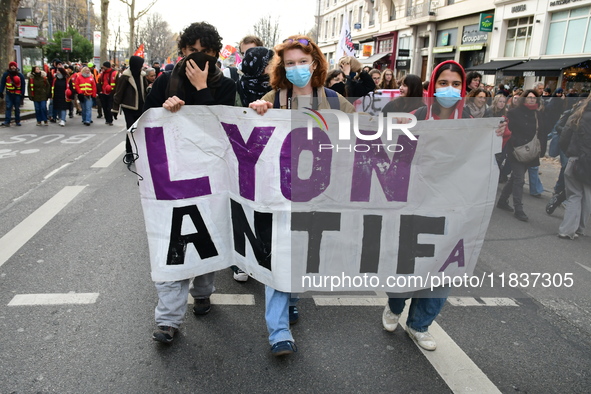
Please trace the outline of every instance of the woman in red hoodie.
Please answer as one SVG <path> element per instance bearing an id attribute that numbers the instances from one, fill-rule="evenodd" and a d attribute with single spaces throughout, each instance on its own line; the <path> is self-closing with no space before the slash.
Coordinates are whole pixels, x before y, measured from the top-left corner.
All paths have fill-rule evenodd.
<path id="1" fill-rule="evenodd" d="M 407 299 L 412 298 L 406 323 L 408 335 L 421 347 L 426 350 L 435 350 L 437 345 L 435 339 L 427 330 L 441 310 L 450 292 L 451 286 L 443 286 L 432 289 L 427 289 L 406 293 L 388 293 L 389 299 L 382 315 L 382 321 L 384 329 L 391 332 L 395 330 Z M 426 105 L 412 112 L 418 120 L 461 119 L 470 117 L 463 112 L 466 87 L 466 76 L 463 67 L 454 61 L 445 61 L 437 66 L 433 72 L 427 95 L 425 99 Z M 503 122 L 497 130 L 497 135 L 501 135 L 505 127 Z"/>

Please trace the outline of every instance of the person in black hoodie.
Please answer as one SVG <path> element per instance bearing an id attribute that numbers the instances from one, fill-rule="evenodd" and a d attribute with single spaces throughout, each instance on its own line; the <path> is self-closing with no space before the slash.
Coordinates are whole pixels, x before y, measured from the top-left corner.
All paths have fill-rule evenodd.
<path id="1" fill-rule="evenodd" d="M 221 70 L 215 65 L 222 46 L 222 39 L 214 26 L 204 22 L 190 24 L 179 37 L 178 50 L 185 57 L 178 62 L 172 71 L 166 71 L 156 79 L 144 105 L 144 111 L 157 107 L 162 107 L 174 113 L 180 110 L 183 105 L 234 105 L 236 96 L 236 84 L 229 78 L 223 76 Z M 194 277 L 192 285 L 190 279 L 166 282 L 155 282 L 159 300 L 155 312 L 156 328 L 152 337 L 155 341 L 171 344 L 180 324 L 184 321 L 189 291 L 195 300 L 193 311 L 195 315 L 206 315 L 210 310 L 211 306 L 209 297 L 214 290 L 214 272 Z"/>
<path id="2" fill-rule="evenodd" d="M 146 91 L 148 84 L 145 77 L 145 73 L 142 70 L 144 59 L 138 56 L 132 56 L 129 62 L 129 66 L 121 75 L 117 83 L 113 103 L 112 111 L 117 114 L 121 108 L 124 114 L 126 122 L 126 128 L 128 129 L 139 119 L 142 114 L 146 96 Z M 126 134 L 126 154 L 123 160 L 127 164 L 131 164 L 134 160 L 133 150 L 128 136 Z"/>

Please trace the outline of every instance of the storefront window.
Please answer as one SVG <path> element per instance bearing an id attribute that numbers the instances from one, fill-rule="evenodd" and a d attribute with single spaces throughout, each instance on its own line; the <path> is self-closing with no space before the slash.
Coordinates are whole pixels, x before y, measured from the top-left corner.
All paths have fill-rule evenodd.
<path id="1" fill-rule="evenodd" d="M 507 36 L 505 46 L 505 57 L 524 57 L 528 55 L 530 46 L 533 27 L 533 16 L 525 17 L 508 21 Z"/>
<path id="2" fill-rule="evenodd" d="M 379 53 L 390 52 L 392 51 L 392 47 L 393 41 L 392 39 L 388 39 L 379 42 Z"/>
<path id="3" fill-rule="evenodd" d="M 574 10 L 557 12 L 552 14 L 551 19 L 546 50 L 546 54 L 550 55 L 561 54 L 576 54 L 584 52 L 591 52 L 591 40 L 589 32 L 590 13 L 591 7 L 581 7 Z"/>

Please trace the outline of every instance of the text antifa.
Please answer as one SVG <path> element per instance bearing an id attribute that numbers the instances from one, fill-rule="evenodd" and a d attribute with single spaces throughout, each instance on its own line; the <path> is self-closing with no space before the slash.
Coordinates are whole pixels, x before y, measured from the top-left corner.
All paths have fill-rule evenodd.
<path id="1" fill-rule="evenodd" d="M 330 186 L 333 157 L 333 151 L 319 148 L 331 144 L 330 137 L 319 128 L 314 128 L 310 140 L 308 128 L 292 129 L 286 136 L 277 155 L 280 177 L 280 189 L 283 196 L 292 202 L 307 202 L 321 195 Z M 380 138 L 373 139 L 373 144 L 367 145 L 367 149 L 355 150 L 350 171 L 353 185 L 350 195 L 350 202 L 369 202 L 372 179 L 374 172 L 387 201 L 394 202 L 406 202 L 411 178 L 411 166 L 418 142 L 400 134 L 391 160 Z M 145 129 L 147 152 L 156 200 L 172 200 L 192 198 L 211 194 L 210 180 L 208 176 L 191 179 L 171 181 L 163 127 L 151 127 Z M 237 125 L 222 122 L 221 125 L 225 131 L 238 163 L 238 178 L 240 196 L 255 202 L 256 166 L 261 155 L 276 127 L 254 127 L 247 141 L 244 140 Z M 310 152 L 314 164 L 307 178 L 300 177 L 298 169 L 300 160 L 304 151 Z"/>
<path id="2" fill-rule="evenodd" d="M 435 257 L 435 245 L 418 243 L 419 234 L 444 235 L 446 217 L 429 217 L 417 215 L 399 215 L 399 233 L 395 235 L 398 246 L 398 256 L 381 256 L 382 250 L 381 244 L 383 225 L 383 215 L 362 215 L 362 230 L 360 236 L 361 253 L 359 259 L 359 273 L 378 273 L 380 260 L 393 264 L 397 261 L 396 274 L 414 274 L 416 258 Z M 167 258 L 167 265 L 181 265 L 185 263 L 185 257 L 188 245 L 192 244 L 202 260 L 220 255 L 197 204 L 188 206 L 172 208 L 172 217 Z M 234 251 L 245 258 L 247 254 L 246 239 L 249 244 L 258 264 L 268 270 L 272 270 L 272 245 L 273 213 L 253 211 L 251 227 L 243 206 L 230 198 L 230 208 Z M 338 212 L 292 212 L 291 217 L 291 232 L 307 232 L 306 274 L 320 273 L 321 249 L 332 245 L 323 245 L 323 235 L 327 232 L 340 232 L 343 214 Z M 459 267 L 464 267 L 464 239 L 460 239 L 438 272 L 442 272 L 451 264 L 455 264 Z M 197 232 L 189 234 L 182 234 L 183 220 L 190 220 Z M 341 240 L 348 243 L 353 240 Z"/>

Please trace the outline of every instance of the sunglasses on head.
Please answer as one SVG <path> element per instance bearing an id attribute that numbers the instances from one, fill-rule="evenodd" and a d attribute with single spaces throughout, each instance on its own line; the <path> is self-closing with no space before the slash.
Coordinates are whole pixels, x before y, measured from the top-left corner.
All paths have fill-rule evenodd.
<path id="1" fill-rule="evenodd" d="M 303 45 L 306 46 L 310 44 L 310 41 L 307 39 L 302 38 L 298 39 L 287 39 L 282 42 L 288 44 L 295 42 L 298 42 Z"/>

